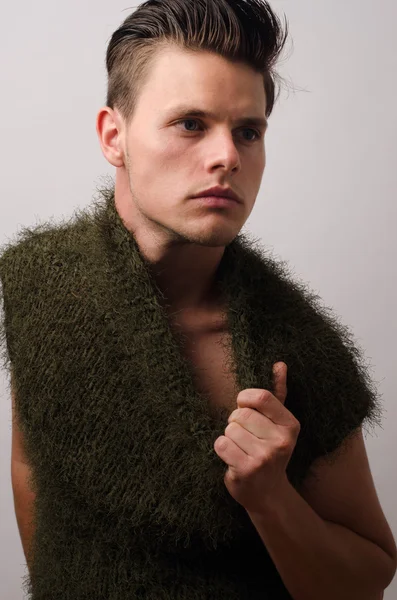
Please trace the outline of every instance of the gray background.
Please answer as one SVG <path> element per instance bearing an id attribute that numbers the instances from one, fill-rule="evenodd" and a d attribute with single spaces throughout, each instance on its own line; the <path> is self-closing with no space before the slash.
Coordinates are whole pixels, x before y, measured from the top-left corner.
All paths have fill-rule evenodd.
<path id="1" fill-rule="evenodd" d="M 394 310 L 397 305 L 396 272 L 397 177 L 396 162 L 397 113 L 395 108 L 397 60 L 395 41 L 397 6 L 394 0 L 273 0 L 272 7 L 289 18 L 293 45 L 289 43 L 279 72 L 293 84 L 293 89 L 284 90 L 271 118 L 267 141 L 267 165 L 261 190 L 246 228 L 266 243 L 280 259 L 287 260 L 298 278 L 305 279 L 350 328 L 372 366 L 384 403 L 383 426 L 365 439 L 376 488 L 393 533 L 397 536 L 397 482 L 392 457 L 397 455 L 395 384 L 397 323 Z M 95 130 L 95 116 L 105 100 L 106 81 L 104 63 L 106 47 L 112 33 L 137 4 L 127 5 L 119 0 L 58 3 L 41 0 L 33 3 L 23 0 L 16 3 L 3 3 L 0 27 L 1 60 L 0 79 L 1 142 L 0 151 L 2 189 L 0 211 L 0 244 L 13 235 L 21 225 L 32 225 L 44 219 L 68 217 L 74 209 L 88 204 L 102 175 L 115 172 L 102 156 Z M 0 598 L 10 600 L 22 600 L 21 579 L 26 569 L 15 518 L 10 477 L 11 436 L 11 404 L 6 373 L 0 371 Z M 396 577 L 385 594 L 386 600 L 397 599 Z"/>

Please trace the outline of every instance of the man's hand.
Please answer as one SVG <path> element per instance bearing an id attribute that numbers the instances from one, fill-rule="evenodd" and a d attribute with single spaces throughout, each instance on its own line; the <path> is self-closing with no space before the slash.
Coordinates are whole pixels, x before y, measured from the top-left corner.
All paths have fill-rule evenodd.
<path id="1" fill-rule="evenodd" d="M 284 406 L 287 394 L 287 364 L 278 361 L 273 367 L 274 395 L 269 391 L 261 389 L 247 389 L 240 392 L 237 398 L 238 409 L 234 410 L 229 417 L 224 436 L 218 437 L 214 444 L 214 448 L 219 457 L 229 466 L 224 478 L 225 484 L 231 496 L 250 513 L 260 513 L 287 481 L 286 469 L 296 444 L 300 431 L 300 423 Z"/>

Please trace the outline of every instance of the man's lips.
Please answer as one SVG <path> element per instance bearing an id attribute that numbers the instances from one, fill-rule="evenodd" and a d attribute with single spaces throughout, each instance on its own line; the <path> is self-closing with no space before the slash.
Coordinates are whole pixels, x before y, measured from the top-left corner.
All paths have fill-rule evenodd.
<path id="1" fill-rule="evenodd" d="M 212 196 L 203 196 L 192 198 L 197 201 L 200 201 L 203 206 L 224 207 L 238 206 L 238 201 L 232 198 L 219 196 Z"/>
<path id="2" fill-rule="evenodd" d="M 194 196 L 195 198 L 200 197 L 214 197 L 214 196 L 223 198 L 227 198 L 232 199 L 240 203 L 242 202 L 240 198 L 237 194 L 233 189 L 229 187 L 225 187 L 217 185 L 210 188 L 204 189 Z"/>

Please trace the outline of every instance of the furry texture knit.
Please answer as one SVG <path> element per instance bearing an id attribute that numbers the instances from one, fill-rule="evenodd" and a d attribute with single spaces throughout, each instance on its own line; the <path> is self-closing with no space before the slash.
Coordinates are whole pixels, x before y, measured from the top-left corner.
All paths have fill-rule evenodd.
<path id="1" fill-rule="evenodd" d="M 36 493 L 31 571 L 23 583 L 30 600 L 205 600 L 282 600 L 290 597 L 246 511 L 229 495 L 223 480 L 227 466 L 213 450 L 214 439 L 223 434 L 230 411 L 210 409 L 208 398 L 194 387 L 192 367 L 180 350 L 184 340 L 171 331 L 161 294 L 131 233 L 126 229 L 115 207 L 113 188 L 104 188 L 88 208 L 77 210 L 69 221 L 56 224 L 48 222 L 31 229 L 23 228 L 16 240 L 3 246 L 0 261 L 4 318 L 0 330 L 5 368 L 13 371 L 16 393 L 16 407 L 26 444 L 26 453 L 33 470 L 32 486 Z M 381 405 L 363 357 L 347 328 L 303 284 L 293 280 L 286 266 L 271 258 L 260 245 L 241 233 L 225 250 L 216 278 L 226 303 L 231 339 L 228 365 L 241 390 L 248 388 L 272 389 L 271 372 L 273 363 L 284 360 L 288 366 L 288 395 L 285 405 L 301 423 L 301 433 L 286 472 L 290 481 L 298 489 L 316 458 L 323 456 L 332 461 L 344 440 L 360 426 L 380 424 Z"/>

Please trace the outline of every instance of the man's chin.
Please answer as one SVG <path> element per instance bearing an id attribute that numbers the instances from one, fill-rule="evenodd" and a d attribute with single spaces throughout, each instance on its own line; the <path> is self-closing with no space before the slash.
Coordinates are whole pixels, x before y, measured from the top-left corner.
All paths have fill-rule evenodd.
<path id="1" fill-rule="evenodd" d="M 188 222 L 191 220 L 187 218 L 186 224 L 176 223 L 174 225 L 162 223 L 156 221 L 157 225 L 166 233 L 171 245 L 178 245 L 193 244 L 205 247 L 210 247 L 215 248 L 227 246 L 236 238 L 242 228 L 235 223 L 211 223 L 197 220 L 197 222 Z M 191 226 L 186 227 L 187 223 Z"/>
<path id="2" fill-rule="evenodd" d="M 224 247 L 230 244 L 238 235 L 238 231 L 227 231 L 203 231 L 197 234 L 193 235 L 188 238 L 190 242 L 201 246 L 217 248 L 218 247 Z"/>

